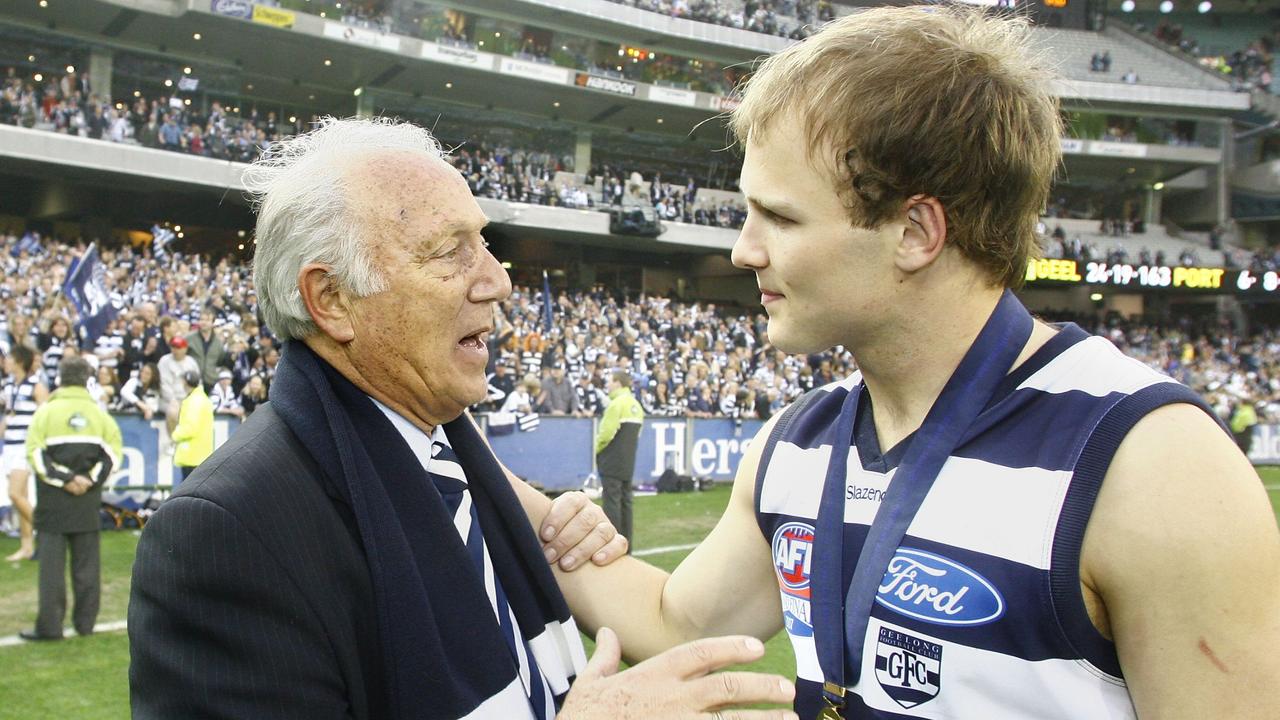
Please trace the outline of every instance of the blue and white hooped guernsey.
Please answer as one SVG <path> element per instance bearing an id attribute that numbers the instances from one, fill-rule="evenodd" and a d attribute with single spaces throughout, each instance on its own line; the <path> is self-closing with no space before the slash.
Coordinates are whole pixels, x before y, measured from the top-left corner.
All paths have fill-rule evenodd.
<path id="1" fill-rule="evenodd" d="M 1111 343 L 1068 325 L 1006 378 L 942 470 L 911 524 L 881 583 L 867 631 L 859 680 L 847 695 L 846 718 L 1099 720 L 1136 717 L 1113 644 L 1097 632 L 1087 614 L 1079 585 L 1079 556 L 1084 532 L 1105 473 L 1122 439 L 1138 420 L 1163 404 L 1192 403 L 1213 414 L 1194 392 L 1119 352 Z M 815 718 L 821 707 L 822 676 L 815 649 L 810 603 L 811 553 L 820 498 L 841 403 L 862 378 L 858 375 L 811 392 L 798 412 L 782 419 L 764 448 L 756 485 L 756 518 L 772 549 L 785 623 L 798 663 L 796 709 L 802 718 Z M 845 493 L 842 588 L 847 588 L 868 530 L 911 438 L 882 455 L 864 392 L 850 452 Z"/>

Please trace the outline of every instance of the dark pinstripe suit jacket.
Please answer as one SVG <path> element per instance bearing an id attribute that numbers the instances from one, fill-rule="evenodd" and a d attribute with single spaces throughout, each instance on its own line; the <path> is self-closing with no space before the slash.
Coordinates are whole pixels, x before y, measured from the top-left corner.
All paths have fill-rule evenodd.
<path id="1" fill-rule="evenodd" d="M 329 491 L 317 465 L 269 404 L 262 406 L 164 503 L 143 531 L 134 566 L 128 621 L 131 650 L 130 684 L 133 718 L 226 718 L 327 720 L 331 718 L 378 718 L 386 715 L 374 597 L 362 548 L 350 510 Z"/>

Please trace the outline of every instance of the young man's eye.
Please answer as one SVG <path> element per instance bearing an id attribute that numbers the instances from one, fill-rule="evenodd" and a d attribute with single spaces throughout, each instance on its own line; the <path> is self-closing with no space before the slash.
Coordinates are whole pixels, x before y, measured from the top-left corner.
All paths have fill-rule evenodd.
<path id="1" fill-rule="evenodd" d="M 794 221 L 789 218 L 785 217 L 767 209 L 762 208 L 761 210 L 768 220 L 776 224 L 783 225 L 794 224 Z"/>

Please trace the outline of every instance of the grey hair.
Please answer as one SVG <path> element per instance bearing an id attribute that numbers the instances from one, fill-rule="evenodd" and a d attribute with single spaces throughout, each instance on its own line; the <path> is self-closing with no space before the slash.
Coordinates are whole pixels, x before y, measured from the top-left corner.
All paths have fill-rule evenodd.
<path id="1" fill-rule="evenodd" d="M 317 331 L 298 289 L 298 274 L 305 265 L 312 263 L 328 264 L 340 286 L 361 298 L 387 290 L 386 278 L 371 261 L 358 216 L 349 203 L 347 160 L 379 150 L 422 152 L 445 160 L 446 154 L 439 142 L 426 128 L 386 118 L 323 118 L 308 132 L 272 143 L 243 174 L 243 182 L 257 214 L 253 279 L 265 323 L 281 339 L 303 339 Z"/>

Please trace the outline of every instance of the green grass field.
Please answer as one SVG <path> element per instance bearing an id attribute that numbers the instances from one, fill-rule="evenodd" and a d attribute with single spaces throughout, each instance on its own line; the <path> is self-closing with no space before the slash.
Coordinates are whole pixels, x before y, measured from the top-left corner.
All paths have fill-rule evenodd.
<path id="1" fill-rule="evenodd" d="M 127 684 L 128 648 L 126 634 L 120 630 L 82 639 L 73 635 L 61 643 L 0 646 L 0 720 L 115 720 L 129 717 Z M 713 527 L 729 498 L 727 487 L 701 493 L 637 498 L 635 506 L 636 550 L 697 543 Z M 100 623 L 124 620 L 127 605 L 130 570 L 137 539 L 134 531 L 104 533 L 102 545 L 104 588 Z M 36 563 L 0 563 L 0 637 L 11 636 L 34 623 L 36 599 Z M 791 647 L 782 633 L 767 644 L 767 656 L 749 669 L 791 675 L 793 666 Z M 1260 468 L 1261 478 L 1272 490 L 1267 491 L 1280 524 L 1280 468 Z M 682 550 L 647 556 L 643 559 L 666 569 L 673 568 L 689 551 Z M 18 541 L 5 538 L 0 539 L 0 557 L 15 551 Z"/>

